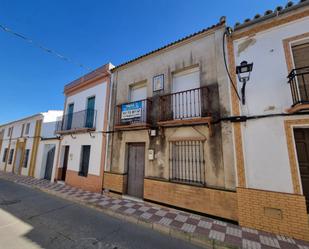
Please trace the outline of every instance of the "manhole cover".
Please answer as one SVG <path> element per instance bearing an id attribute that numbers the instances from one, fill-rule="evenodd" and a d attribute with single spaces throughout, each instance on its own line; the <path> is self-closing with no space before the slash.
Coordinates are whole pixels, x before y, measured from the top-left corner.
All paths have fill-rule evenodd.
<path id="1" fill-rule="evenodd" d="M 2 200 L 4 201 L 0 201 L 0 205 L 12 205 L 20 202 L 20 200 Z"/>

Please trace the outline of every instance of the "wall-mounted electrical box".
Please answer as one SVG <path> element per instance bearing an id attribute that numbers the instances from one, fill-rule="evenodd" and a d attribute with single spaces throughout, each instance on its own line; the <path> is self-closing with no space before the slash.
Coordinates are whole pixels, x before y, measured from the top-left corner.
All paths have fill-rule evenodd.
<path id="1" fill-rule="evenodd" d="M 150 160 L 154 160 L 154 150 L 153 149 L 149 149 L 148 152 L 148 159 Z"/>

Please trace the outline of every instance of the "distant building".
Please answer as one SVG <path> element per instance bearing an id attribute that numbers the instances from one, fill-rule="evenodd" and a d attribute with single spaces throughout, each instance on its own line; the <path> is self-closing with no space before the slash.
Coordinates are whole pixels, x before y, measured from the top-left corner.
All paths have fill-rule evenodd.
<path id="1" fill-rule="evenodd" d="M 53 156 L 50 156 L 42 165 L 42 154 L 37 152 L 39 151 L 43 140 L 50 139 L 57 140 L 55 133 L 56 121 L 58 116 L 62 115 L 62 111 L 57 111 L 50 110 L 50 111 L 41 113 L 18 120 L 5 124 L 0 126 L 1 133 L 0 140 L 0 169 L 6 172 L 11 172 L 17 174 L 41 178 L 52 179 L 51 175 L 53 171 L 53 162 L 57 152 Z M 57 142 L 51 143 L 56 146 Z"/>

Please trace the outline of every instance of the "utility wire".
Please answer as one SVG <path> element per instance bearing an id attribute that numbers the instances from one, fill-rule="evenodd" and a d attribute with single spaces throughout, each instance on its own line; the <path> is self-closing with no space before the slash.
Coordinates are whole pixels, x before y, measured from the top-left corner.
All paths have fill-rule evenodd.
<path id="1" fill-rule="evenodd" d="M 92 71 L 92 69 L 67 57 L 55 51 L 44 46 L 38 42 L 35 41 L 20 33 L 16 32 L 5 26 L 1 24 L 0 23 L 0 28 L 5 32 L 6 32 L 23 40 L 31 44 L 32 44 L 38 48 L 59 58 L 63 60 L 78 66 L 79 67 L 87 70 L 88 71 Z"/>
<path id="2" fill-rule="evenodd" d="M 230 74 L 227 64 L 226 58 L 225 43 L 225 38 L 227 35 L 227 30 L 224 32 L 222 44 L 223 46 L 223 55 L 225 68 L 229 77 L 231 83 L 235 92 L 236 93 L 239 100 L 241 100 L 240 96 L 238 92 L 237 88 L 234 83 Z"/>

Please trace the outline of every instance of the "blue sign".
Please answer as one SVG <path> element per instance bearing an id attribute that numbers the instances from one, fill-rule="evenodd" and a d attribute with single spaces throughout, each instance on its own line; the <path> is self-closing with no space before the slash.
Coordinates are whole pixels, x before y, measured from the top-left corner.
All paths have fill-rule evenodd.
<path id="1" fill-rule="evenodd" d="M 142 101 L 137 101 L 139 102 L 135 102 L 127 104 L 123 104 L 121 107 L 121 119 L 130 119 L 140 117 L 142 116 Z"/>

